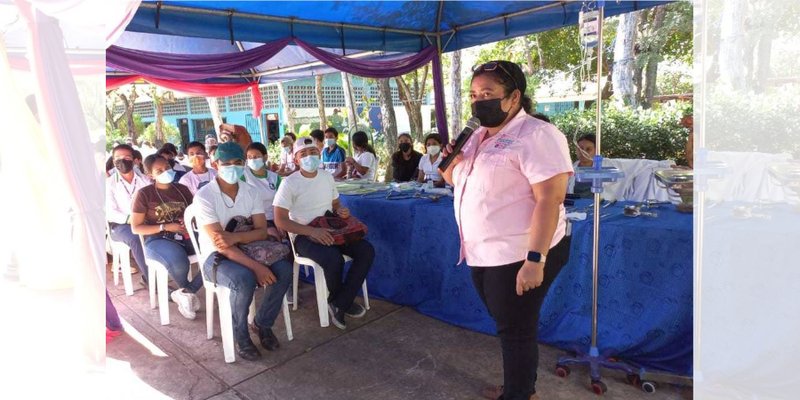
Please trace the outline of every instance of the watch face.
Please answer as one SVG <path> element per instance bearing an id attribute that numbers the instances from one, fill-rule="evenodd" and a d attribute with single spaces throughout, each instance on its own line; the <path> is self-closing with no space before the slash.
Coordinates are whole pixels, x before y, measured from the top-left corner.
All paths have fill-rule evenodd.
<path id="1" fill-rule="evenodd" d="M 540 262 L 542 257 L 541 253 L 537 252 L 529 252 L 528 255 L 527 260 L 534 262 Z"/>

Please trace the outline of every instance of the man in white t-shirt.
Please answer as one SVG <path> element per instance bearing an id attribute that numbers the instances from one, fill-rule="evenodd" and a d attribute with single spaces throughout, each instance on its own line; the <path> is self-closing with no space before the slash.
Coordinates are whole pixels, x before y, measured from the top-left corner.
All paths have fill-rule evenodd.
<path id="1" fill-rule="evenodd" d="M 328 302 L 332 323 L 340 329 L 346 329 L 345 315 L 355 318 L 361 318 L 367 310 L 354 300 L 372 265 L 374 257 L 374 248 L 369 242 L 363 240 L 343 245 L 333 245 L 334 240 L 331 234 L 325 229 L 314 227 L 307 225 L 317 217 L 325 215 L 327 211 L 332 211 L 345 219 L 350 217 L 349 209 L 341 206 L 332 174 L 319 168 L 321 163 L 319 150 L 312 138 L 299 138 L 294 147 L 294 156 L 296 164 L 300 166 L 300 171 L 285 178 L 278 189 L 273 203 L 276 227 L 292 234 L 298 255 L 312 259 L 323 268 L 329 293 Z M 343 254 L 352 257 L 353 263 L 343 280 L 344 262 Z"/>
<path id="2" fill-rule="evenodd" d="M 201 143 L 197 141 L 193 141 L 188 144 L 187 149 L 188 158 L 191 165 L 192 169 L 180 178 L 179 183 L 187 186 L 193 195 L 203 186 L 207 184 L 216 177 L 216 171 L 208 168 L 206 162 L 207 156 L 205 146 Z"/>
<path id="3" fill-rule="evenodd" d="M 258 329 L 260 341 L 264 348 L 271 351 L 280 346 L 271 328 L 281 308 L 284 296 L 292 281 L 292 265 L 286 258 L 267 267 L 248 256 L 236 245 L 267 239 L 268 235 L 263 199 L 255 188 L 240 181 L 242 177 L 245 157 L 241 147 L 234 142 L 226 142 L 217 147 L 216 158 L 218 176 L 199 190 L 194 198 L 197 223 L 201 227 L 199 238 L 200 252 L 208 258 L 202 260 L 205 276 L 220 285 L 230 288 L 231 292 L 230 298 L 233 317 L 234 336 L 238 349 L 237 354 L 248 361 L 260 360 L 261 354 L 250 338 L 247 320 L 250 306 L 256 286 L 271 286 L 258 309 L 255 318 L 255 324 Z M 251 217 L 254 229 L 248 232 L 229 233 L 224 229 L 235 216 Z"/>

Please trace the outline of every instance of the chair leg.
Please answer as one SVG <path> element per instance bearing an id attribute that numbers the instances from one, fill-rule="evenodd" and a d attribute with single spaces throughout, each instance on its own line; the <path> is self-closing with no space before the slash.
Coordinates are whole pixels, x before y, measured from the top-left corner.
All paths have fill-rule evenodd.
<path id="1" fill-rule="evenodd" d="M 320 327 L 327 327 L 330 325 L 329 320 L 327 298 L 328 294 L 325 277 L 321 267 L 314 266 L 314 277 L 320 323 Z"/>
<path id="2" fill-rule="evenodd" d="M 365 309 L 368 310 L 370 309 L 368 292 L 366 279 L 365 279 L 362 285 L 363 297 Z"/>
<path id="3" fill-rule="evenodd" d="M 254 322 L 255 317 L 256 313 L 256 305 L 255 294 L 252 299 L 249 307 L 248 318 L 248 325 L 252 325 Z"/>
<path id="4" fill-rule="evenodd" d="M 291 341 L 293 340 L 293 334 L 290 313 L 289 314 L 288 300 L 285 294 L 283 301 L 283 308 L 282 312 L 284 316 L 284 319 L 287 337 L 288 340 Z"/>
<path id="5" fill-rule="evenodd" d="M 118 251 L 112 246 L 112 271 L 114 287 L 119 285 L 119 277 L 118 272 L 121 272 L 120 261 L 120 255 Z"/>
<path id="6" fill-rule="evenodd" d="M 156 298 L 156 287 L 157 281 L 156 277 L 157 275 L 156 271 L 157 265 L 150 265 L 148 269 L 148 286 L 150 301 L 150 305 L 151 309 L 155 309 L 157 305 Z"/>
<path id="7" fill-rule="evenodd" d="M 227 288 L 221 287 L 217 289 L 217 295 L 219 307 L 221 335 L 222 337 L 224 358 L 226 363 L 232 363 L 236 361 L 235 352 L 235 348 L 233 335 L 232 314 L 230 299 L 230 290 Z"/>
<path id="8" fill-rule="evenodd" d="M 161 325 L 167 325 L 170 323 L 169 316 L 168 284 L 168 272 L 161 266 L 156 264 L 150 267 L 156 269 L 156 278 L 158 302 L 159 311 L 160 315 Z"/>
<path id="9" fill-rule="evenodd" d="M 214 336 L 214 297 L 216 293 L 213 287 L 205 287 L 206 307 L 206 312 L 207 334 L 207 339 L 212 339 Z"/>
<path id="10" fill-rule="evenodd" d="M 125 252 L 120 254 L 121 261 L 120 266 L 122 276 L 126 295 L 131 296 L 134 294 L 132 281 L 131 266 L 130 257 L 130 253 L 127 249 Z"/>
<path id="11" fill-rule="evenodd" d="M 299 265 L 296 261 L 293 266 L 293 281 L 292 285 L 293 291 L 293 296 L 292 309 L 297 311 L 299 300 L 298 290 L 299 282 Z"/>

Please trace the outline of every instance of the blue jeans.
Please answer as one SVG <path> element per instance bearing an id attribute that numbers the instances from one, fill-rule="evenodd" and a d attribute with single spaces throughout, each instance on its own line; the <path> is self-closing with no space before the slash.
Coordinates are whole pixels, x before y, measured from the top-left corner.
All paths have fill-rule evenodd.
<path id="1" fill-rule="evenodd" d="M 142 273 L 143 280 L 147 283 L 148 275 L 148 268 L 145 261 L 144 253 L 141 242 L 138 235 L 132 233 L 130 224 L 110 224 L 110 238 L 114 241 L 125 243 L 130 249 L 136 263 Z"/>
<path id="2" fill-rule="evenodd" d="M 216 279 L 216 284 L 226 287 L 231 290 L 230 299 L 232 310 L 232 317 L 234 337 L 238 344 L 250 339 L 247 320 L 249 309 L 257 284 L 255 274 L 248 268 L 226 258 L 220 258 L 215 277 L 213 266 L 217 256 L 222 257 L 219 253 L 213 251 L 208 257 L 203 266 L 206 277 L 210 280 Z M 268 267 L 276 277 L 276 283 L 268 286 L 266 295 L 256 312 L 255 322 L 260 328 L 271 328 L 281 309 L 284 296 L 292 282 L 292 264 L 284 258 Z"/>
<path id="3" fill-rule="evenodd" d="M 187 278 L 190 267 L 188 255 L 194 253 L 191 243 L 187 241 L 180 242 L 159 237 L 153 236 L 145 239 L 145 251 L 148 258 L 159 262 L 167 269 L 170 276 L 178 284 L 180 288 L 184 288 L 186 292 L 195 293 L 203 286 L 202 275 L 197 274 L 190 283 Z"/>

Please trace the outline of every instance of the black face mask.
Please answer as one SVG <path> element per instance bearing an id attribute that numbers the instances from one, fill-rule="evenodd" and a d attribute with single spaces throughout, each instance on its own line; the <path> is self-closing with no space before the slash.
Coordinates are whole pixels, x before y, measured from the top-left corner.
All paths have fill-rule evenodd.
<path id="1" fill-rule="evenodd" d="M 408 152 L 411 148 L 411 144 L 409 143 L 401 143 L 399 144 L 399 148 L 403 153 Z"/>
<path id="2" fill-rule="evenodd" d="M 125 174 L 129 173 L 132 169 L 134 164 L 132 160 L 122 159 L 118 159 L 114 161 L 114 165 L 115 167 L 120 173 Z"/>
<path id="3" fill-rule="evenodd" d="M 508 112 L 502 111 L 501 102 L 504 99 L 489 99 L 487 100 L 482 100 L 472 103 L 471 107 L 472 111 L 472 115 L 480 120 L 482 126 L 490 128 L 496 127 L 502 124 L 508 116 Z"/>

